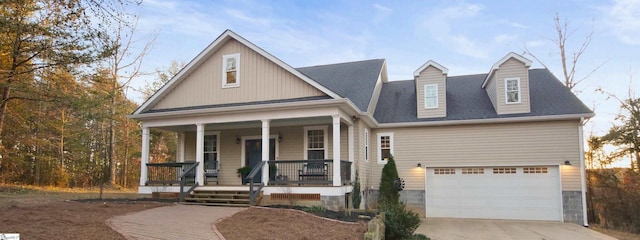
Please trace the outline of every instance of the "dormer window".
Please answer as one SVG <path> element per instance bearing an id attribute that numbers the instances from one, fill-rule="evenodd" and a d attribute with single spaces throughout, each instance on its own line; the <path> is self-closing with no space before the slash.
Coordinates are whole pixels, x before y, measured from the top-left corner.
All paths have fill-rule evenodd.
<path id="1" fill-rule="evenodd" d="M 239 87 L 240 77 L 239 71 L 240 69 L 240 55 L 238 52 L 237 54 L 225 55 L 223 56 L 222 67 L 223 72 L 222 73 L 222 87 L 224 88 L 235 87 Z"/>
<path id="2" fill-rule="evenodd" d="M 425 102 L 424 107 L 425 105 L 425 109 L 429 109 L 438 108 L 438 85 L 436 84 L 426 84 L 428 85 L 424 85 L 424 90 Z"/>
<path id="3" fill-rule="evenodd" d="M 505 96 L 506 102 L 507 104 L 511 104 L 520 103 L 521 101 L 521 96 L 520 79 L 518 78 L 507 78 L 509 79 L 505 79 Z"/>

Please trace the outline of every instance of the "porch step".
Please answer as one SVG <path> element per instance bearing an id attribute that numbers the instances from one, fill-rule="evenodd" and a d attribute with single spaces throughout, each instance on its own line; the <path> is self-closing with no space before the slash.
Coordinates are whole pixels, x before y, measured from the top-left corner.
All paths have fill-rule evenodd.
<path id="1" fill-rule="evenodd" d="M 188 196 L 182 204 L 195 205 L 220 206 L 248 207 L 250 204 L 250 195 L 249 191 L 235 190 L 195 190 Z M 256 199 L 257 204 L 262 198 L 262 192 Z"/>

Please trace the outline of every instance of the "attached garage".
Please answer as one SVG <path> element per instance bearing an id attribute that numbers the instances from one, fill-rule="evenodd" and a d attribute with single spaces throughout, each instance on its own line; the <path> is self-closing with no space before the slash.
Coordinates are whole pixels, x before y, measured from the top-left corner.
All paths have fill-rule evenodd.
<path id="1" fill-rule="evenodd" d="M 426 169 L 426 217 L 500 219 L 562 221 L 560 177 L 558 166 L 526 166 L 524 167 L 443 167 Z"/>

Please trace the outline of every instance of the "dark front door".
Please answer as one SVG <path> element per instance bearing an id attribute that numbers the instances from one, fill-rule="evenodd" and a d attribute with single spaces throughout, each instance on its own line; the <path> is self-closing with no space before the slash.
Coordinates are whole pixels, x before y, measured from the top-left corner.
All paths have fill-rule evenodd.
<path id="1" fill-rule="evenodd" d="M 245 140 L 245 166 L 249 166 L 252 169 L 262 161 L 262 140 L 258 139 L 254 139 L 250 140 Z M 270 161 L 275 159 L 275 139 L 270 139 L 269 144 L 270 147 L 269 156 Z M 262 178 L 262 172 L 261 171 L 256 174 L 254 178 L 254 183 L 260 183 Z"/>

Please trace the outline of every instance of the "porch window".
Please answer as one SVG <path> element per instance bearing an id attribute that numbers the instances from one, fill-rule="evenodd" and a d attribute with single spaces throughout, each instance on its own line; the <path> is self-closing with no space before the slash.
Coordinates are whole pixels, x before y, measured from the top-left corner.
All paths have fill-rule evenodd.
<path id="1" fill-rule="evenodd" d="M 381 164 L 386 164 L 388 160 L 393 154 L 394 144 L 393 133 L 378 133 L 378 141 L 379 145 L 378 152 L 378 163 Z"/>
<path id="2" fill-rule="evenodd" d="M 222 67 L 223 72 L 222 73 L 222 87 L 225 88 L 235 87 L 239 87 L 240 77 L 239 71 L 240 69 L 240 55 L 238 52 L 237 54 L 225 55 L 223 56 Z"/>
<path id="3" fill-rule="evenodd" d="M 210 135 L 205 135 L 204 138 L 204 165 L 206 170 L 216 170 L 219 168 L 218 163 L 218 134 L 212 134 Z"/>
<path id="4" fill-rule="evenodd" d="M 327 137 L 327 126 L 318 126 L 316 127 L 305 127 L 305 159 L 309 160 L 320 159 L 326 159 L 327 153 L 326 149 Z"/>

